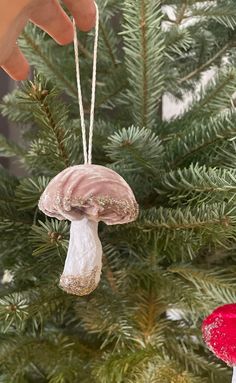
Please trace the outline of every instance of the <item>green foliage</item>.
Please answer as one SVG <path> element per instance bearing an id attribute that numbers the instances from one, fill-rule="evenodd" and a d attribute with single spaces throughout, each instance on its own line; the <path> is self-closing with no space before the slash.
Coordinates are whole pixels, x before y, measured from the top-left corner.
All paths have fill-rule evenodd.
<path id="1" fill-rule="evenodd" d="M 220 148 L 227 142 L 234 139 L 235 135 L 235 127 L 234 123 L 235 113 L 230 111 L 217 117 L 212 117 L 193 120 L 191 125 L 191 129 L 188 128 L 189 120 L 184 118 L 184 117 L 178 121 L 177 126 L 179 129 L 182 119 L 183 128 L 182 132 L 177 131 L 176 135 L 171 137 L 172 139 L 166 141 L 166 159 L 170 169 L 174 169 L 188 165 L 192 162 L 194 163 L 198 162 L 204 164 L 207 159 L 209 166 L 216 165 L 216 162 L 218 147 Z"/>
<path id="2" fill-rule="evenodd" d="M 181 206 L 185 203 L 189 205 L 195 205 L 197 201 L 201 203 L 206 202 L 213 202 L 222 201 L 222 199 L 234 202 L 236 187 L 236 171 L 232 168 L 229 169 L 225 168 L 207 168 L 205 165 L 201 166 L 191 164 L 188 168 L 178 169 L 165 174 L 163 176 L 158 188 L 156 189 L 159 194 L 165 196 L 175 204 Z"/>
<path id="3" fill-rule="evenodd" d="M 42 193 L 48 184 L 50 180 L 50 178 L 48 177 L 40 176 L 36 178 L 25 178 L 21 179 L 19 185 L 17 186 L 16 193 L 16 198 L 18 205 L 19 210 L 30 210 L 37 207 L 38 203 L 38 201 Z"/>
<path id="4" fill-rule="evenodd" d="M 229 2 L 223 2 L 219 2 L 216 7 L 216 5 L 210 4 L 210 1 L 209 4 L 203 4 L 201 7 L 197 8 L 198 7 L 194 8 L 193 9 L 192 15 L 195 16 L 207 18 L 210 18 L 225 26 L 234 30 L 234 29 L 236 25 L 236 16 L 235 7 Z"/>
<path id="5" fill-rule="evenodd" d="M 211 299 L 213 299 L 216 303 L 218 300 L 219 305 L 223 303 L 230 303 L 235 301 L 236 292 L 235 281 L 235 270 L 230 270 L 226 272 L 219 269 L 208 270 L 194 269 L 190 267 L 176 267 L 174 266 L 169 269 L 173 272 L 177 273 L 182 276 L 187 280 L 192 282 L 197 289 L 198 289 Z"/>
<path id="6" fill-rule="evenodd" d="M 2 135 L 0 135 L 0 153 L 1 157 L 5 157 L 8 158 L 13 157 L 17 155 L 20 156 L 23 154 L 23 150 L 16 144 L 8 140 Z"/>
<path id="7" fill-rule="evenodd" d="M 124 1 L 123 11 L 124 9 L 124 31 L 121 33 L 124 37 L 124 49 L 130 89 L 128 91 L 127 97 L 133 99 L 133 120 L 136 125 L 152 127 L 154 123 L 157 113 L 158 102 L 163 91 L 164 87 L 164 78 L 162 70 L 163 62 L 164 41 L 161 26 L 162 17 L 161 6 L 161 2 L 153 0 L 149 1 Z"/>
<path id="8" fill-rule="evenodd" d="M 93 162 L 110 167 L 123 176 L 133 189 L 140 206 L 140 214 L 137 221 L 126 225 L 108 226 L 100 223 L 99 232 L 103 247 L 103 270 L 101 283 L 95 292 L 86 297 L 76 297 L 65 293 L 57 286 L 68 248 L 69 222 L 46 217 L 38 210 L 38 200 L 52 177 L 66 167 L 82 163 L 81 131 L 77 99 L 73 46 L 60 47 L 43 32 L 29 24 L 20 38 L 21 49 L 35 68 L 33 79 L 25 82 L 3 98 L 0 107 L 2 115 L 15 123 L 22 136 L 21 144 L 0 137 L 0 155 L 18 160 L 27 173 L 26 177 L 18 178 L 0 168 L 0 267 L 5 273 L 0 290 L 0 383 L 225 383 L 230 381 L 230 371 L 204 347 L 201 336 L 202 319 L 218 305 L 234 302 L 236 294 L 235 261 L 236 211 L 235 205 L 236 185 L 235 70 L 236 64 L 235 43 L 236 15 L 234 1 L 137 0 L 102 0 L 97 2 L 101 10 Z M 86 122 L 88 126 L 92 64 L 93 31 L 87 34 L 79 32 L 79 48 Z M 162 110 L 164 96 L 169 95 L 177 101 L 198 88 L 183 114 L 165 122 Z M 199 80 L 208 69 L 214 69 L 213 79 L 204 87 L 199 87 Z"/>
<path id="9" fill-rule="evenodd" d="M 150 130 L 144 128 L 140 129 L 133 126 L 127 129 L 123 128 L 122 130 L 117 132 L 113 135 L 109 137 L 109 143 L 107 146 L 107 152 L 110 158 L 118 163 L 123 163 L 129 166 L 130 170 L 137 171 L 153 172 L 154 168 L 156 172 L 161 168 L 162 164 L 161 160 L 162 156 L 163 150 L 161 143 L 158 137 Z"/>

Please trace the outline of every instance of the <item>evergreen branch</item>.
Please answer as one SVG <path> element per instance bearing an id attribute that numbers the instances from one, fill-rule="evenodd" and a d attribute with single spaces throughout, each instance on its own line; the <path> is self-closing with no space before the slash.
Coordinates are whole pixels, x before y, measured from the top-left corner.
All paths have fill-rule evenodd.
<path id="1" fill-rule="evenodd" d="M 12 234 L 15 230 L 15 232 L 20 232 L 21 228 L 23 232 L 27 231 L 27 235 L 32 225 L 32 221 L 34 220 L 30 220 L 28 216 L 22 215 L 23 216 L 17 215 L 15 213 L 15 217 L 13 218 L 6 218 L 2 219 L 0 223 L 1 235 L 6 235 L 6 233 Z"/>
<path id="2" fill-rule="evenodd" d="M 133 302 L 130 302 L 129 298 L 120 291 L 117 281 L 117 288 L 116 292 L 112 291 L 109 284 L 104 284 L 97 290 L 96 297 L 91 297 L 92 300 L 81 302 L 77 312 L 78 317 L 82 323 L 84 328 L 95 335 L 100 339 L 100 348 L 105 351 L 109 346 L 113 348 L 114 351 L 125 350 L 129 343 L 133 349 L 137 345 L 140 335 L 137 330 L 133 325 L 133 322 L 131 316 L 127 314 L 127 305 L 133 307 Z M 103 297 L 106 293 L 106 305 L 103 298 Z M 96 316 L 96 322 L 92 319 Z"/>
<path id="3" fill-rule="evenodd" d="M 24 337 L 17 334 L 6 341 L 2 342 L 0 352 L 0 359 L 4 372 L 15 372 L 10 375 L 14 380 L 7 380 L 12 383 L 23 377 L 26 371 L 30 373 L 30 366 L 35 365 L 40 368 L 40 379 L 42 379 L 42 374 L 47 376 L 50 380 L 50 382 L 65 382 L 65 379 L 69 378 L 71 383 L 83 379 L 83 366 L 86 360 L 85 355 L 88 355 L 83 348 L 83 345 L 80 349 L 78 339 L 72 341 L 71 337 L 56 333 L 46 333 L 36 337 L 35 334 L 30 336 L 25 335 Z"/>
<path id="4" fill-rule="evenodd" d="M 50 181 L 50 178 L 41 176 L 43 177 L 33 178 L 29 178 L 21 179 L 19 184 L 16 189 L 15 194 L 15 196 L 17 203 L 19 211 L 21 210 L 25 210 L 34 209 L 37 207 L 39 199 L 41 195 Z"/>
<path id="5" fill-rule="evenodd" d="M 215 83 L 215 85 L 214 89 L 211 89 L 211 87 L 209 87 L 209 91 L 207 91 L 205 97 L 199 102 L 199 106 L 201 109 L 209 105 L 212 99 L 216 99 L 217 95 L 222 93 L 226 93 L 229 87 L 233 85 L 236 79 L 236 73 L 233 71 L 229 71 L 229 72 L 225 74 L 224 78 L 219 76 L 219 81 Z M 231 94 L 227 94 L 229 100 L 230 98 Z M 223 110 L 223 105 L 221 107 Z M 232 95 L 233 97 L 233 92 Z M 229 107 L 230 109 L 230 104 Z"/>
<path id="6" fill-rule="evenodd" d="M 121 92 L 126 89 L 127 85 L 127 83 L 121 81 L 121 82 L 117 88 L 112 90 L 112 92 L 103 97 L 96 102 L 96 107 L 97 109 L 104 105 L 108 102 L 112 102 L 110 101 Z M 86 110 L 87 114 L 89 114 L 89 110 Z"/>
<path id="7" fill-rule="evenodd" d="M 159 139 L 152 131 L 144 128 L 140 129 L 133 126 L 127 129 L 123 129 L 109 137 L 109 144 L 105 147 L 109 156 L 114 160 L 121 162 L 125 161 L 125 164 L 135 169 L 147 169 L 150 173 L 155 173 L 157 169 L 161 166 L 163 150 L 163 148 Z"/>
<path id="8" fill-rule="evenodd" d="M 226 230 L 231 226 L 234 232 L 233 228 L 236 222 L 235 210 L 223 203 L 221 204 L 203 205 L 198 209 L 192 209 L 188 207 L 180 209 L 167 209 L 161 208 L 157 209 L 153 208 L 144 212 L 141 212 L 139 221 L 131 225 L 137 226 L 143 230 L 179 230 L 181 229 L 186 230 L 199 229 L 204 228 L 211 231 L 214 226 L 221 227 Z"/>
<path id="9" fill-rule="evenodd" d="M 71 299 L 68 299 L 57 286 L 50 286 L 44 284 L 37 288 L 33 288 L 29 291 L 23 291 L 19 294 L 13 293 L 9 295 L 5 295 L 1 300 L 0 304 L 3 304 L 3 315 L 8 315 L 6 319 L 6 324 L 9 328 L 10 326 L 18 328 L 22 327 L 23 329 L 31 324 L 35 331 L 43 327 L 46 322 L 56 312 L 54 311 L 61 312 L 61 316 L 65 315 L 71 304 Z M 9 310 L 11 310 L 11 317 L 9 316 Z M 1 316 L 1 309 L 0 314 Z"/>
<path id="10" fill-rule="evenodd" d="M 53 168 L 59 170 L 69 166 L 75 153 L 73 130 L 68 131 L 68 108 L 59 100 L 58 93 L 55 88 L 51 88 L 47 81 L 41 76 L 35 75 L 33 82 L 29 81 L 25 83 L 19 95 L 21 102 L 31 107 L 31 111 L 32 119 L 43 129 L 37 130 L 35 141 L 31 142 L 31 146 L 27 153 L 26 158 L 27 164 L 36 166 L 35 162 L 39 161 L 39 153 L 46 154 L 50 157 L 50 162 L 48 158 L 47 159 L 48 164 L 47 169 Z M 40 165 L 42 169 L 42 161 Z"/>
<path id="11" fill-rule="evenodd" d="M 176 361 L 185 366 L 186 369 L 195 373 L 198 374 L 206 372 L 212 376 L 214 380 L 214 383 L 217 383 L 220 376 L 225 377 L 226 371 L 226 367 L 221 365 L 221 364 L 216 362 L 211 359 L 206 361 L 205 355 L 199 355 L 189 343 L 187 348 L 184 342 L 178 343 L 180 342 L 172 340 L 168 341 L 167 345 L 169 354 L 173 356 Z"/>
<path id="12" fill-rule="evenodd" d="M 173 309 L 175 313 L 179 313 L 181 318 L 186 320 L 186 331 L 190 330 L 190 337 L 193 335 L 192 330 L 188 328 L 189 316 L 193 317 L 195 321 L 199 315 L 203 316 L 208 314 L 210 308 L 214 309 L 215 305 L 212 301 L 212 297 L 206 296 L 204 300 L 202 298 L 202 292 L 193 285 L 173 272 L 163 272 L 163 282 L 166 287 L 165 291 L 166 291 L 168 298 L 169 296 L 168 303 L 167 317 L 169 317 L 170 311 L 168 310 Z M 171 322 L 166 330 L 175 333 L 177 339 L 177 329 L 173 322 L 173 318 L 171 318 Z M 180 328 L 183 324 L 182 319 L 180 321 Z M 175 259 L 173 266 L 177 264 Z M 176 325 L 178 328 L 178 321 L 176 321 Z M 182 332 L 180 329 L 179 336 Z M 180 267 L 181 265 L 184 263 L 180 263 Z"/>
<path id="13" fill-rule="evenodd" d="M 208 19 L 212 19 L 228 28 L 234 30 L 236 25 L 236 16 L 234 4 L 227 3 L 219 4 L 218 6 L 218 3 L 213 5 L 208 3 L 205 3 L 207 4 L 204 4 L 200 7 L 195 7 L 193 8 L 191 13 L 191 17 L 201 17 L 205 19 L 210 18 Z"/>
<path id="14" fill-rule="evenodd" d="M 164 82 L 164 77 L 162 69 L 163 65 L 164 49 L 164 39 L 161 27 L 162 16 L 160 2 L 143 0 L 136 1 L 124 1 L 124 32 L 121 33 L 124 37 L 124 46 L 126 66 L 129 77 L 129 89 L 126 97 L 131 97 L 135 99 L 133 106 L 133 113 L 134 121 L 140 126 L 152 127 L 155 117 L 158 112 L 158 105 L 163 92 Z"/>
<path id="15" fill-rule="evenodd" d="M 214 130 L 217 129 L 219 138 L 221 135 L 219 122 L 222 121 L 230 126 L 233 123 L 235 116 L 233 104 L 236 82 L 236 73 L 233 67 L 226 67 L 217 73 L 212 80 L 209 81 L 206 86 L 200 88 L 198 95 L 194 98 L 191 106 L 185 112 L 183 116 L 182 115 L 167 124 L 163 123 L 161 136 L 166 141 L 170 143 L 172 139 L 175 140 L 180 140 L 189 135 L 190 127 L 199 124 L 199 127 L 194 134 L 191 139 L 194 143 L 203 133 L 209 136 L 213 134 Z M 186 148 L 182 148 L 181 151 L 186 150 Z M 170 134 L 165 133 L 169 130 Z M 212 124 L 211 130 L 209 129 Z"/>
<path id="16" fill-rule="evenodd" d="M 176 58 L 176 55 L 178 55 L 177 57 L 190 50 L 193 43 L 193 39 L 189 30 L 187 29 L 176 28 L 172 27 L 169 31 L 166 32 L 165 39 L 165 48 L 166 46 L 165 53 L 166 57 L 172 61 L 170 62 L 175 62 Z"/>
<path id="17" fill-rule="evenodd" d="M 215 162 L 216 166 L 219 166 L 231 168 L 234 167 L 236 156 L 236 143 L 233 141 L 228 141 L 221 145 L 217 151 L 215 159 Z"/>
<path id="18" fill-rule="evenodd" d="M 234 273 L 231 266 L 230 270 L 213 269 L 209 270 L 203 270 L 199 268 L 194 268 L 190 266 L 185 267 L 177 266 L 173 266 L 168 269 L 172 272 L 179 274 L 187 280 L 193 283 L 193 284 L 201 293 L 214 299 L 214 303 L 216 306 L 216 302 L 220 305 L 234 302 L 236 297 L 236 281 Z"/>
<path id="19" fill-rule="evenodd" d="M 0 156 L 8 158 L 17 156 L 20 157 L 24 157 L 25 154 L 23 149 L 18 145 L 15 143 L 11 141 L 7 140 L 7 138 L 0 134 Z"/>
<path id="20" fill-rule="evenodd" d="M 28 304 L 29 302 L 21 295 L 23 294 L 15 293 L 0 299 L 0 317 L 4 324 L 5 329 L 1 329 L 6 333 L 9 329 L 11 327 L 19 329 L 23 329 L 25 325 L 25 321 L 28 316 L 27 309 Z"/>
<path id="21" fill-rule="evenodd" d="M 10 219 L 15 220 L 19 219 L 20 215 L 17 210 L 17 205 L 15 195 L 15 190 L 18 185 L 18 182 L 16 178 L 7 174 L 3 169 L 0 169 L 0 213 L 1 221 L 0 225 L 5 223 L 5 219 Z"/>
<path id="22" fill-rule="evenodd" d="M 100 22 L 99 26 L 101 30 L 104 42 L 106 46 L 110 56 L 112 63 L 114 67 L 117 67 L 118 63 L 117 65 L 116 59 L 111 46 L 109 41 L 107 33 L 105 27 L 104 27 L 102 22 Z"/>
<path id="23" fill-rule="evenodd" d="M 230 114 L 234 115 L 233 100 L 235 91 L 236 81 L 236 71 L 232 68 L 227 68 L 222 70 L 207 84 L 205 88 L 200 88 L 200 97 L 194 101 L 192 106 L 188 113 L 189 117 L 191 113 L 196 114 L 196 119 L 200 118 L 201 120 L 205 116 L 213 117 L 213 113 L 217 117 L 219 114 L 219 118 L 225 116 L 230 118 Z"/>
<path id="24" fill-rule="evenodd" d="M 180 79 L 178 81 L 179 84 L 183 84 L 182 83 L 191 79 L 202 72 L 206 69 L 212 64 L 228 50 L 232 45 L 232 43 L 230 42 L 226 44 L 225 45 L 222 49 L 221 49 L 211 58 L 206 62 L 201 65 L 193 71 L 187 75 Z"/>
<path id="25" fill-rule="evenodd" d="M 52 219 L 49 221 L 48 219 L 46 222 L 38 221 L 38 225 L 33 225 L 31 233 L 29 238 L 34 250 L 32 254 L 36 256 L 54 254 L 55 252 L 60 255 L 65 255 L 68 248 L 68 240 L 69 232 L 68 223 L 65 221 L 57 221 Z"/>
<path id="26" fill-rule="evenodd" d="M 45 99 L 44 101 L 41 105 L 42 110 L 45 114 L 48 120 L 49 124 L 49 125 L 54 133 L 56 139 L 58 144 L 58 148 L 60 153 L 60 155 L 63 160 L 65 164 L 65 168 L 69 166 L 69 159 L 64 145 L 64 141 L 65 137 L 64 138 L 64 133 L 60 127 L 58 125 L 56 121 L 55 121 L 50 109 L 49 105 Z"/>
<path id="27" fill-rule="evenodd" d="M 99 380 L 99 383 L 109 383 L 111 382 L 122 383 L 127 375 L 139 364 L 141 364 L 146 361 L 150 358 L 154 357 L 156 353 L 155 349 L 149 347 L 149 348 L 132 351 L 121 352 L 117 354 L 106 354 L 102 364 L 98 365 L 96 374 Z"/>
<path id="28" fill-rule="evenodd" d="M 45 54 L 43 50 L 31 37 L 26 31 L 22 31 L 22 35 L 26 42 L 31 48 L 35 53 L 37 55 L 42 59 L 45 64 L 50 70 L 60 81 L 65 87 L 65 89 L 68 89 L 73 96 L 77 98 L 77 91 L 75 86 L 70 82 L 68 80 L 59 69 L 59 66 L 55 65 L 55 63 L 51 61 L 49 57 Z"/>
<path id="29" fill-rule="evenodd" d="M 141 32 L 141 38 L 143 66 L 143 71 L 142 75 L 143 79 L 143 103 L 142 108 L 143 106 L 142 115 L 142 125 L 140 126 L 147 126 L 147 117 L 146 119 L 148 109 L 147 100 L 148 95 L 147 92 L 147 87 L 148 89 L 147 82 L 147 34 L 146 27 L 147 29 L 146 20 L 146 4 L 145 0 L 141 0 L 141 18 L 140 22 Z"/>
<path id="30" fill-rule="evenodd" d="M 236 219 L 234 208 L 228 204 L 223 203 L 207 204 L 202 203 L 198 208 L 185 207 L 175 209 L 161 208 L 157 209 L 153 208 L 141 211 L 138 221 L 128 225 L 125 231 L 123 227 L 109 228 L 109 236 L 111 243 L 116 243 L 119 241 L 133 247 L 138 242 L 144 242 L 150 245 L 155 241 L 158 247 L 158 251 L 156 254 L 157 260 L 161 254 L 172 262 L 184 262 L 195 259 L 203 250 L 210 249 L 214 246 L 225 248 L 230 248 L 235 239 Z M 175 251 L 177 246 L 178 252 Z"/>
<path id="31" fill-rule="evenodd" d="M 198 155 L 201 159 L 201 155 L 206 153 L 209 159 L 209 151 L 214 145 L 214 149 L 223 142 L 232 139 L 236 134 L 234 122 L 234 112 L 230 112 L 226 113 L 221 116 L 211 117 L 207 119 L 203 119 L 199 121 L 193 120 L 191 127 L 191 129 L 184 130 L 182 134 L 176 136 L 174 135 L 171 140 L 166 142 L 166 153 L 170 168 L 175 169 L 193 160 L 198 161 Z M 187 119 L 185 123 L 189 123 Z"/>
<path id="32" fill-rule="evenodd" d="M 202 377 L 197 377 L 187 371 L 181 371 L 181 367 L 177 363 L 172 360 L 171 361 L 167 360 L 161 360 L 157 358 L 157 360 L 153 360 L 143 364 L 142 366 L 138 366 L 134 372 L 133 372 L 131 377 L 128 381 L 128 383 L 168 383 L 172 382 L 179 383 L 207 383 L 207 380 Z"/>
<path id="33" fill-rule="evenodd" d="M 176 18 L 175 23 L 178 25 L 180 25 L 184 18 L 185 18 L 185 14 L 188 4 L 187 0 L 184 0 L 182 3 L 180 10 L 177 15 Z"/>
<path id="34" fill-rule="evenodd" d="M 159 194 L 166 194 L 171 201 L 176 201 L 176 203 L 188 201 L 188 204 L 194 202 L 195 205 L 197 200 L 204 202 L 216 202 L 218 200 L 222 201 L 227 199 L 232 201 L 236 192 L 236 173 L 235 169 L 228 169 L 208 168 L 204 166 L 195 165 L 191 164 L 189 168 L 178 169 L 178 170 L 163 174 L 159 185 L 156 189 Z"/>
<path id="35" fill-rule="evenodd" d="M 159 318 L 166 312 L 167 304 L 163 302 L 162 298 L 158 295 L 154 284 L 145 290 L 145 288 L 140 289 L 140 292 L 136 286 L 137 291 L 136 292 L 137 296 L 136 305 L 136 316 L 134 317 L 134 321 L 138 329 L 138 333 L 139 337 L 138 343 L 140 343 L 145 347 L 151 344 L 160 347 L 163 345 L 164 339 L 164 335 L 167 325 L 166 321 Z M 132 292 L 132 286 L 131 289 Z"/>
<path id="36" fill-rule="evenodd" d="M 22 93 L 20 89 L 18 88 L 19 89 L 14 89 L 11 93 L 4 96 L 2 101 L 0 104 L 0 110 L 2 115 L 6 117 L 11 121 L 18 122 L 22 122 L 27 123 L 32 120 L 32 115 L 28 108 L 28 107 L 29 106 L 22 102 Z"/>
<path id="37" fill-rule="evenodd" d="M 207 142 L 203 143 L 197 147 L 195 148 L 194 148 L 180 158 L 174 163 L 173 163 L 169 166 L 172 168 L 177 168 L 180 166 L 187 160 L 198 153 L 198 152 L 202 151 L 210 146 L 216 145 L 220 140 L 220 138 L 213 138 Z M 232 138 L 229 136 L 228 138 L 226 135 L 225 139 L 230 138 Z"/>
<path id="38" fill-rule="evenodd" d="M 88 51 L 88 50 L 78 39 L 78 46 L 79 50 L 83 53 L 86 58 L 87 56 L 87 58 L 92 60 L 93 58 L 93 54 Z"/>

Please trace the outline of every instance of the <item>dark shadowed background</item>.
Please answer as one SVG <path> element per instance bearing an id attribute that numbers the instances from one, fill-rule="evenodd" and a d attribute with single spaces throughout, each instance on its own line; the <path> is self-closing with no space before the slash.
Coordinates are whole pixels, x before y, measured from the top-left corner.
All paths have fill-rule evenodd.
<path id="1" fill-rule="evenodd" d="M 2 117 L 1 113 L 0 116 L 0 134 L 4 135 L 8 138 L 16 142 L 19 142 L 20 138 L 20 134 L 19 129 L 17 129 L 16 125 L 7 121 L 7 118 Z M 5 95 L 12 90 L 17 86 L 18 82 L 11 80 L 8 75 L 6 75 L 4 71 L 0 69 L 0 104 L 4 95 Z M 1 158 L 0 156 L 0 164 L 4 166 L 6 168 L 10 170 L 10 172 L 16 175 L 20 176 L 25 174 L 25 172 L 21 169 L 20 168 L 19 164 L 13 159 Z"/>
<path id="2" fill-rule="evenodd" d="M 2 98 L 8 91 L 11 87 L 12 85 L 11 81 L 7 75 L 0 69 L 0 101 Z M 5 136 L 9 137 L 10 132 L 8 127 L 8 123 L 7 120 L 0 115 L 0 133 L 4 134 Z M 4 159 L 0 157 L 0 162 L 6 167 L 8 167 L 9 163 L 9 160 L 5 159 Z"/>

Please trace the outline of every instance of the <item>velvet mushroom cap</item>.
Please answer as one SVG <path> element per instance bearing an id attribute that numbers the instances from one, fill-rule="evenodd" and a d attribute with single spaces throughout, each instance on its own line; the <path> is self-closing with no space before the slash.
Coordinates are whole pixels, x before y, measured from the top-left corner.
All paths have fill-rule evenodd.
<path id="1" fill-rule="evenodd" d="M 121 224 L 133 221 L 137 218 L 139 209 L 132 190 L 123 178 L 111 169 L 98 165 L 77 165 L 65 169 L 51 180 L 41 197 L 39 203 L 39 207 L 47 216 L 54 217 L 60 220 L 67 219 L 71 221 L 80 220 L 85 216 L 90 220 L 98 222 L 103 221 L 108 225 Z"/>

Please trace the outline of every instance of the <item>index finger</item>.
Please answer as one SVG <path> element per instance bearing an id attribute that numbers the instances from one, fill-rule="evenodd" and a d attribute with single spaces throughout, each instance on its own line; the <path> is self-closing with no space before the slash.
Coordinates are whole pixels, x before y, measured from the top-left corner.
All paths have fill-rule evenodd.
<path id="1" fill-rule="evenodd" d="M 68 8 L 74 18 L 77 25 L 80 30 L 85 32 L 90 30 L 95 26 L 96 20 L 96 9 L 95 5 L 94 0 L 63 0 L 65 4 Z"/>

